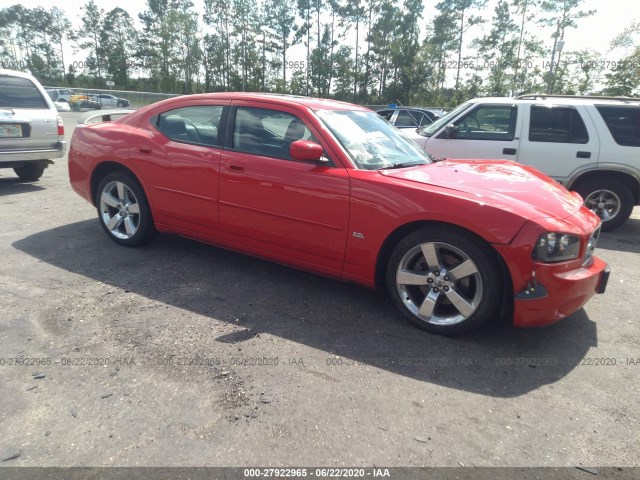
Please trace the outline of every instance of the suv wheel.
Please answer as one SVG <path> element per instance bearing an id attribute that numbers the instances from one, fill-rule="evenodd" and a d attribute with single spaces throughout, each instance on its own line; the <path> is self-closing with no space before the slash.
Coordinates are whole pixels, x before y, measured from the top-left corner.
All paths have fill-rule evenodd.
<path id="1" fill-rule="evenodd" d="M 576 190 L 585 199 L 585 206 L 595 213 L 602 219 L 602 231 L 610 231 L 622 225 L 630 216 L 632 212 L 634 204 L 633 194 L 627 185 L 617 179 L 609 178 L 602 179 L 590 179 L 579 185 Z"/>
<path id="2" fill-rule="evenodd" d="M 23 166 L 14 168 L 14 172 L 18 175 L 21 180 L 26 181 L 34 181 L 39 179 L 43 174 L 46 167 L 46 163 L 38 161 L 39 162 L 35 162 L 25 163 Z"/>

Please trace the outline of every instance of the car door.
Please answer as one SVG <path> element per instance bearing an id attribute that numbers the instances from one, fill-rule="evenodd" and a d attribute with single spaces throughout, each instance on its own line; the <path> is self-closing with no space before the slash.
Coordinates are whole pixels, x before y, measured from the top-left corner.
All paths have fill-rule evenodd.
<path id="1" fill-rule="evenodd" d="M 218 214 L 218 191 L 221 149 L 223 142 L 224 119 L 228 108 L 220 104 L 186 106 L 159 113 L 153 120 L 149 141 L 143 141 L 131 151 L 132 158 L 140 167 L 141 174 L 146 177 L 144 183 L 151 186 L 150 199 L 153 203 L 154 220 L 159 223 L 209 236 L 217 236 L 219 223 Z"/>
<path id="2" fill-rule="evenodd" d="M 489 159 L 504 159 L 517 160 L 520 127 L 521 121 L 518 112 L 518 106 L 513 104 L 499 103 L 497 104 L 478 104 L 453 121 L 455 132 L 453 136 L 449 137 L 443 128 L 440 132 L 428 139 L 425 148 L 427 152 L 439 158 L 466 159 L 470 158 Z"/>
<path id="3" fill-rule="evenodd" d="M 267 253 L 274 258 L 304 267 L 309 266 L 329 274 L 341 272 L 346 244 L 349 209 L 349 178 L 347 170 L 330 162 L 326 164 L 291 160 L 288 146 L 295 140 L 304 139 L 323 143 L 314 127 L 296 111 L 283 106 L 274 107 L 258 102 L 242 101 L 231 111 L 221 165 L 220 188 L 220 228 L 224 239 L 253 249 L 258 253 Z"/>
<path id="4" fill-rule="evenodd" d="M 583 109 L 582 105 L 546 105 L 526 104 L 523 113 L 523 131 L 518 154 L 518 162 L 533 166 L 555 179 L 561 181 L 568 178 L 575 171 L 579 169 L 591 169 L 596 168 L 599 155 L 599 141 L 595 126 L 590 117 Z"/>

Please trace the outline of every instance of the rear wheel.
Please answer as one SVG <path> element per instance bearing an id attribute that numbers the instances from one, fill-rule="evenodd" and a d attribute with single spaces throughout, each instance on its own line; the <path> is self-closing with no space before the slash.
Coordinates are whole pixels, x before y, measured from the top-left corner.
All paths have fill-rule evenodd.
<path id="1" fill-rule="evenodd" d="M 395 248 L 389 260 L 387 270 L 387 287 L 392 300 L 409 321 L 420 328 L 434 333 L 447 335 L 461 333 L 477 327 L 488 321 L 497 312 L 502 296 L 502 281 L 499 267 L 493 253 L 475 237 L 460 229 L 448 226 L 437 226 L 418 230 L 405 237 Z"/>
<path id="2" fill-rule="evenodd" d="M 610 231 L 622 225 L 630 216 L 632 212 L 634 204 L 634 200 L 633 195 L 629 187 L 619 180 L 612 178 L 604 178 L 602 179 L 590 179 L 578 185 L 576 191 L 584 198 L 585 206 L 595 213 L 602 219 L 602 231 Z"/>
<path id="3" fill-rule="evenodd" d="M 16 167 L 12 170 L 18 175 L 21 180 L 26 181 L 34 181 L 39 179 L 43 174 L 46 167 L 46 162 L 38 161 L 34 162 L 26 163 L 20 167 Z"/>
<path id="4" fill-rule="evenodd" d="M 137 180 L 127 173 L 122 172 L 107 175 L 100 183 L 96 195 L 96 204 L 101 225 L 109 237 L 117 243 L 126 246 L 133 247 L 145 244 L 152 240 L 157 234 L 152 218 L 151 211 L 145 193 Z"/>

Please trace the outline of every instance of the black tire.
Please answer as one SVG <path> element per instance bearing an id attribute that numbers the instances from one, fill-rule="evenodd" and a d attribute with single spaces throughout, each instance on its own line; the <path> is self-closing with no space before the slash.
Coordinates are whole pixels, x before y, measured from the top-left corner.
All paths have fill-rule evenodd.
<path id="1" fill-rule="evenodd" d="M 100 223 L 102 227 L 110 238 L 118 244 L 129 247 L 135 247 L 146 244 L 154 239 L 157 234 L 146 195 L 138 181 L 131 174 L 124 172 L 119 172 L 106 175 L 100 183 L 96 192 L 95 202 Z M 103 193 L 111 197 L 103 197 Z M 113 224 L 108 223 L 113 220 Z"/>
<path id="2" fill-rule="evenodd" d="M 117 105 L 117 107 L 124 108 L 125 106 L 126 105 L 122 102 L 118 102 Z"/>
<path id="3" fill-rule="evenodd" d="M 585 200 L 585 205 L 602 219 L 602 231 L 612 231 L 625 223 L 632 213 L 634 205 L 634 198 L 631 189 L 625 184 L 617 179 L 604 177 L 600 179 L 595 178 L 589 179 L 579 184 L 575 189 Z"/>
<path id="4" fill-rule="evenodd" d="M 462 333 L 476 328 L 497 316 L 503 293 L 503 284 L 497 259 L 489 246 L 464 230 L 449 225 L 438 225 L 417 230 L 403 239 L 394 249 L 389 259 L 386 272 L 386 280 L 388 292 L 393 301 L 406 318 L 415 326 L 435 334 L 450 335 Z M 428 310 L 432 304 L 430 316 L 420 315 Z M 437 252 L 434 261 L 433 251 Z M 435 269 L 436 260 L 439 267 Z M 464 265 L 460 270 L 455 268 Z M 431 261 L 426 260 L 428 255 Z"/>
<path id="5" fill-rule="evenodd" d="M 46 167 L 46 162 L 37 161 L 37 162 L 24 163 L 21 167 L 16 167 L 12 170 L 18 175 L 21 180 L 26 181 L 35 181 L 39 179 L 43 174 Z"/>

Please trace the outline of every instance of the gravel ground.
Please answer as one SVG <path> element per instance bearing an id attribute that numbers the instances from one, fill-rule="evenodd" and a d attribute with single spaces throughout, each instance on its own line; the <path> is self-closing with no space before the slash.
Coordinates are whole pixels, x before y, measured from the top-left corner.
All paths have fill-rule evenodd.
<path id="1" fill-rule="evenodd" d="M 469 336 L 450 338 L 429 335 L 408 325 L 381 294 L 166 234 L 142 249 L 126 249 L 109 240 L 100 228 L 93 208 L 69 188 L 66 159 L 61 159 L 36 183 L 19 183 L 11 170 L 0 170 L 0 374 L 0 457 L 3 466 L 551 466 L 637 466 L 640 457 L 639 422 L 640 335 L 637 324 L 640 305 L 640 210 L 617 232 L 602 234 L 598 254 L 613 267 L 608 290 L 571 317 L 551 327 L 523 331 L 499 324 Z M 77 115 L 63 114 L 69 138 Z"/>

